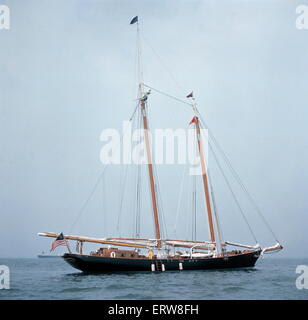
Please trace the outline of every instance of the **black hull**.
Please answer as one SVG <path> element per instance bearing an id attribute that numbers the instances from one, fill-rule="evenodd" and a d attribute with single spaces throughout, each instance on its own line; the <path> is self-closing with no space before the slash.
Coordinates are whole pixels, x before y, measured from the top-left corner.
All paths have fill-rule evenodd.
<path id="1" fill-rule="evenodd" d="M 161 265 L 160 262 L 164 265 L 165 271 L 180 270 L 180 262 L 183 270 L 196 270 L 219 269 L 253 267 L 260 255 L 261 251 L 260 250 L 252 252 L 225 257 L 189 259 L 178 260 L 174 259 L 162 259 L 158 260 L 142 259 L 136 259 L 114 258 L 87 255 L 73 254 L 66 253 L 63 257 L 65 261 L 75 268 L 85 272 L 102 272 L 125 271 L 151 271 L 153 263 L 155 266 L 155 270 L 160 271 L 157 262 Z"/>

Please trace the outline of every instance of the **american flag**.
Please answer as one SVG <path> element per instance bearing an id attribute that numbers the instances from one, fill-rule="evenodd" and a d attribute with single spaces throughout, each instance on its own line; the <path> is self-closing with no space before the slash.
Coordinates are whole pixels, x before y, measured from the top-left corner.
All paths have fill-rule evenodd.
<path id="1" fill-rule="evenodd" d="M 52 242 L 52 245 L 50 251 L 51 251 L 55 250 L 58 246 L 65 245 L 67 246 L 67 240 L 64 239 L 64 236 L 62 232 L 58 235 L 58 236 L 55 241 Z"/>

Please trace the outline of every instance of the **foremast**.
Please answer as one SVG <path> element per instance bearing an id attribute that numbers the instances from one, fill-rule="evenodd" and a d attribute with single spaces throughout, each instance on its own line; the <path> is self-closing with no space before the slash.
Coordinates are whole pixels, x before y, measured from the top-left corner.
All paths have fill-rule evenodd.
<path id="1" fill-rule="evenodd" d="M 146 105 L 146 101 L 148 93 L 146 93 L 140 100 L 140 105 L 142 114 L 143 122 L 144 140 L 146 149 L 147 159 L 147 164 L 149 177 L 151 196 L 153 214 L 155 227 L 155 236 L 157 240 L 157 248 L 161 248 L 161 240 L 160 227 L 158 209 L 157 196 L 155 180 L 153 172 L 153 165 L 152 158 L 151 147 L 149 139 L 149 132 L 147 112 Z"/>
<path id="2" fill-rule="evenodd" d="M 140 31 L 139 26 L 138 15 L 132 19 L 131 24 L 136 24 L 137 30 L 137 66 L 139 86 L 138 87 L 138 94 L 139 104 L 141 111 L 143 126 L 144 140 L 146 152 L 147 166 L 148 170 L 151 198 L 152 207 L 155 229 L 155 237 L 157 241 L 157 247 L 159 250 L 162 246 L 160 227 L 158 207 L 158 200 L 157 196 L 155 179 L 154 175 L 152 154 L 151 150 L 151 146 L 149 136 L 149 128 L 147 110 L 147 99 L 150 91 L 145 93 L 144 89 L 143 78 L 142 57 L 141 50 Z"/>

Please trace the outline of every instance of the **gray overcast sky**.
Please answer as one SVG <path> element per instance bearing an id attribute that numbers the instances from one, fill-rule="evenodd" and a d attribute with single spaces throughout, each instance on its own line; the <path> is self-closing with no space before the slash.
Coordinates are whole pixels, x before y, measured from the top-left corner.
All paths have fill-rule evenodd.
<path id="1" fill-rule="evenodd" d="M 121 128 L 122 120 L 127 120 L 134 107 L 135 89 L 134 59 L 136 39 L 135 26 L 129 26 L 130 19 L 138 14 L 146 43 L 143 44 L 145 81 L 155 87 L 182 98 L 193 89 L 201 112 L 248 188 L 255 198 L 285 248 L 281 256 L 305 256 L 308 243 L 307 193 L 308 133 L 307 121 L 308 31 L 295 28 L 296 7 L 306 1 L 282 0 L 162 1 L 46 0 L 34 1 L 2 0 L 11 10 L 11 30 L 0 30 L 0 218 L 0 257 L 19 256 L 33 256 L 43 250 L 48 251 L 51 240 L 37 237 L 38 231 L 69 231 L 102 168 L 99 158 L 102 143 L 99 139 L 101 131 L 106 128 Z M 106 176 L 104 197 L 98 192 L 71 231 L 75 234 L 94 236 L 116 235 L 116 223 L 119 201 L 119 167 L 113 167 Z M 186 128 L 192 113 L 184 107 L 153 93 L 150 98 L 151 128 Z M 172 236 L 179 189 L 183 166 L 165 166 L 157 167 L 167 228 Z M 213 176 L 221 222 L 226 240 L 251 242 L 251 237 L 243 231 L 240 218 L 222 183 Z M 247 215 L 255 228 L 260 243 L 270 245 L 275 243 L 263 225 L 256 220 L 252 210 L 248 209 Z M 142 234 L 152 236 L 152 218 L 148 209 L 144 209 Z M 123 216 L 122 235 L 133 224 L 128 204 Z M 155 49 L 170 72 L 165 70 L 147 43 Z M 182 212 L 178 223 L 183 226 L 188 218 Z M 185 236 L 185 228 L 178 227 L 179 236 Z M 207 224 L 202 211 L 198 222 Z M 169 72 L 185 90 L 180 91 Z M 200 229 L 198 238 L 207 239 Z M 128 186 L 127 199 L 131 195 Z"/>

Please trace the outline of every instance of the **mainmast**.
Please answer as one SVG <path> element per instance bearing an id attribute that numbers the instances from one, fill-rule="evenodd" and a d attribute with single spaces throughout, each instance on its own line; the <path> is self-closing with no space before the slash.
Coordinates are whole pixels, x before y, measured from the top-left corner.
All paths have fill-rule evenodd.
<path id="1" fill-rule="evenodd" d="M 195 117 L 191 120 L 191 123 L 194 123 L 196 132 L 197 142 L 200 159 L 201 170 L 205 197 L 205 205 L 207 209 L 208 219 L 209 226 L 210 236 L 212 243 L 215 243 L 215 237 L 213 221 L 211 208 L 210 201 L 209 189 L 206 171 L 206 166 L 203 151 L 202 144 L 202 140 L 200 127 L 199 120 L 197 116 L 193 116 Z"/>
<path id="2" fill-rule="evenodd" d="M 157 240 L 157 248 L 161 248 L 161 239 L 159 219 L 156 187 L 153 170 L 153 165 L 150 141 L 149 140 L 149 130 L 147 112 L 147 99 L 150 92 L 144 93 L 142 62 L 140 36 L 138 17 L 138 15 L 132 19 L 131 24 L 137 23 L 137 43 L 138 65 L 138 76 L 139 84 L 138 93 L 143 123 L 144 138 L 146 150 L 147 160 L 147 164 L 149 177 L 151 196 L 152 206 L 155 228 L 155 237 Z"/>

